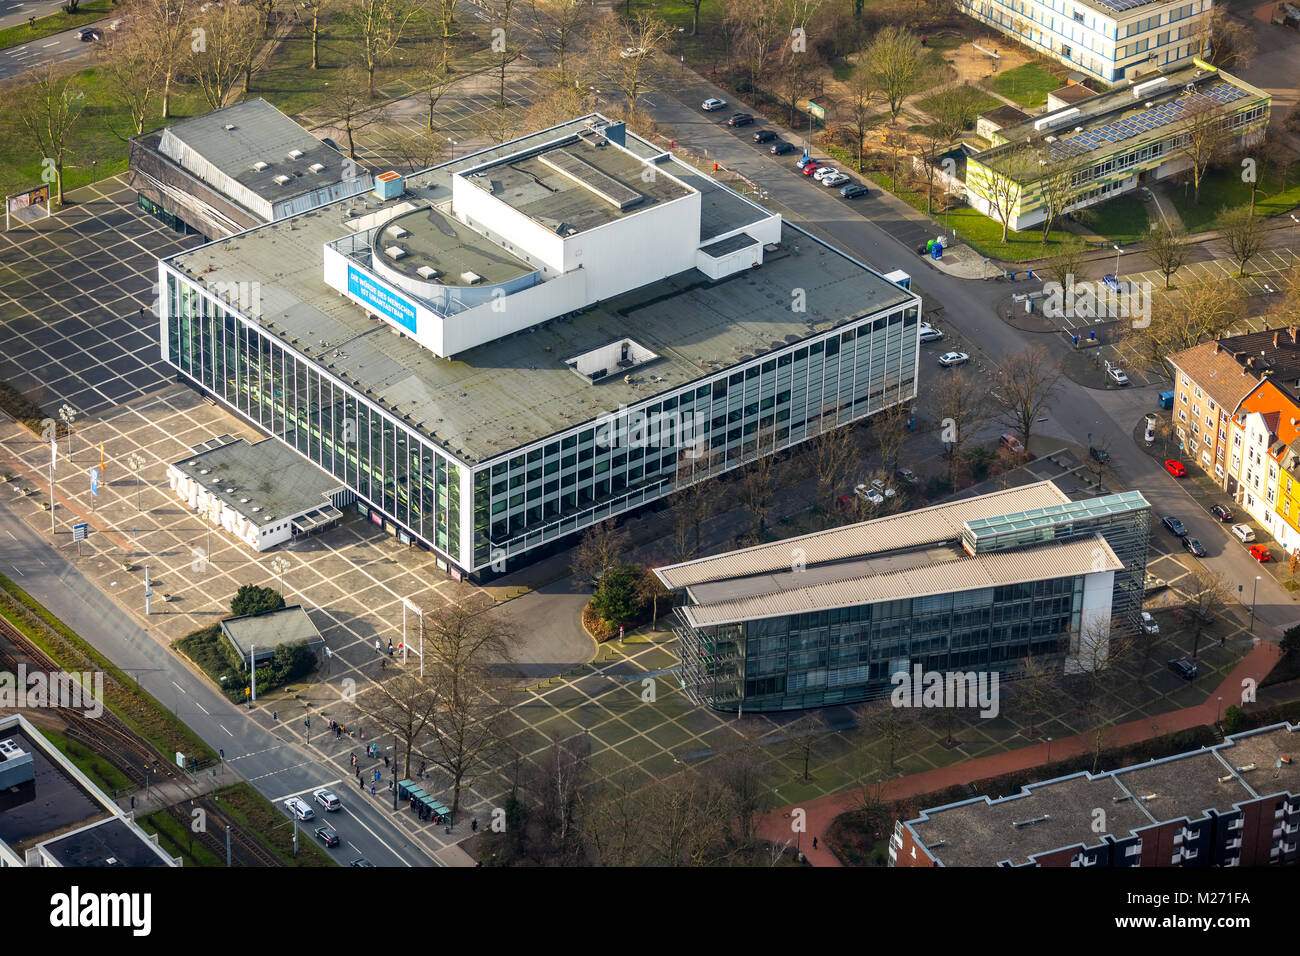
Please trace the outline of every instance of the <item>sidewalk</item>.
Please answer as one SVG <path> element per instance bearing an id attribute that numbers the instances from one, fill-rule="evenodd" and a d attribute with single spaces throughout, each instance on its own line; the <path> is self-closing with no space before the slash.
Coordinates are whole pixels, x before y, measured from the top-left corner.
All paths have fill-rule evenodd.
<path id="1" fill-rule="evenodd" d="M 1236 701 L 1241 696 L 1242 680 L 1248 677 L 1260 681 L 1276 663 L 1281 653 L 1275 645 L 1261 641 L 1248 652 L 1217 688 L 1210 692 L 1202 704 L 1108 728 L 1104 735 L 1104 748 L 1122 747 L 1204 725 L 1211 725 L 1218 719 L 1218 697 Z M 880 797 L 881 801 L 898 801 L 1047 764 L 1047 743 L 1040 743 L 883 782 Z M 806 831 L 799 843 L 812 865 L 834 867 L 843 865 L 821 841 L 835 819 L 859 804 L 858 791 L 850 790 L 810 801 L 800 807 L 806 814 Z M 788 816 L 796 807 L 782 807 L 761 817 L 757 826 L 758 837 L 778 843 L 795 840 Z M 1053 762 L 1095 752 L 1094 733 L 1086 732 L 1051 742 Z M 815 851 L 810 846 L 813 836 L 819 837 L 819 846 Z"/>

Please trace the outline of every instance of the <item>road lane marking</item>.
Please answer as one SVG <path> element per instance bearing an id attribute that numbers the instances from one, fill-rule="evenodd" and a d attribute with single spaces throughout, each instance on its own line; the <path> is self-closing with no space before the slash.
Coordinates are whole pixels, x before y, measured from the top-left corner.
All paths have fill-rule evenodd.
<path id="1" fill-rule="evenodd" d="M 229 735 L 233 738 L 235 735 L 226 728 L 222 723 L 218 725 Z"/>

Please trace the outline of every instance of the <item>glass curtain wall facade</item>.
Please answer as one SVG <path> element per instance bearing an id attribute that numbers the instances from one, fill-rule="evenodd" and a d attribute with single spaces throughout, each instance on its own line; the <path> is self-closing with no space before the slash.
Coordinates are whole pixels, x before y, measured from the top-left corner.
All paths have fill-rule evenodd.
<path id="1" fill-rule="evenodd" d="M 486 565 L 495 556 L 508 558 L 701 480 L 879 411 L 915 397 L 918 338 L 918 307 L 912 303 L 882 315 L 861 318 L 706 380 L 611 415 L 608 426 L 624 439 L 602 442 L 602 422 L 590 423 L 488 463 L 475 473 L 475 567 Z"/>
<path id="2" fill-rule="evenodd" d="M 682 676 L 689 694 L 698 702 L 721 710 L 736 711 L 743 698 L 744 711 L 780 711 L 863 701 L 891 693 L 891 674 L 919 664 L 927 671 L 987 669 L 1014 676 L 1027 656 L 1041 656 L 1053 663 L 1063 663 L 1069 634 L 1079 629 L 1085 577 L 1075 576 L 698 628 L 688 624 L 681 606 L 675 609 L 674 629 L 682 644 Z"/>
<path id="3" fill-rule="evenodd" d="M 164 354 L 168 361 L 224 403 L 346 484 L 368 506 L 463 568 L 460 534 L 460 464 L 299 355 L 235 311 L 170 271 L 165 272 Z"/>
<path id="4" fill-rule="evenodd" d="M 613 415 L 560 434 L 472 468 L 472 508 L 461 509 L 461 464 L 223 302 L 166 269 L 165 359 L 217 398 L 345 483 L 363 503 L 468 572 L 500 567 L 501 562 L 716 474 L 915 397 L 919 307 L 910 303 L 884 314 L 862 318 Z M 462 553 L 460 522 L 472 510 L 473 529 L 468 553 Z M 601 425 L 626 428 L 621 439 L 602 441 Z M 643 442 L 627 424 L 631 415 L 648 424 Z"/>

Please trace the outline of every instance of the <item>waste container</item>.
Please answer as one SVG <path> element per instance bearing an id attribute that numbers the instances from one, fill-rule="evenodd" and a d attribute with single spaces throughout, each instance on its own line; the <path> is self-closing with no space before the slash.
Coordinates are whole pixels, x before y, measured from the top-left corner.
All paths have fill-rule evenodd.
<path id="1" fill-rule="evenodd" d="M 938 242 L 933 242 L 931 249 L 931 256 L 933 260 L 937 260 L 941 259 L 943 251 L 943 244 Z"/>
<path id="2" fill-rule="evenodd" d="M 1174 402 L 1174 391 L 1170 390 L 1159 393 L 1159 404 L 1162 409 L 1172 409 Z"/>

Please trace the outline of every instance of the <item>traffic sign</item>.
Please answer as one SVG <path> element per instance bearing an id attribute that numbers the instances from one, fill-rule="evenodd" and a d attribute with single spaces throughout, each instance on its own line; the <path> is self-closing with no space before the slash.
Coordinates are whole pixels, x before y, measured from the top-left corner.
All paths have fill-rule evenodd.
<path id="1" fill-rule="evenodd" d="M 88 537 L 88 523 L 74 524 L 73 529 L 74 541 L 80 541 Z"/>

